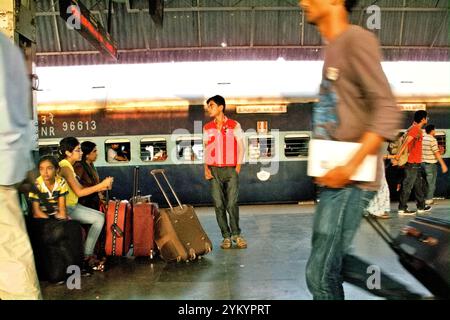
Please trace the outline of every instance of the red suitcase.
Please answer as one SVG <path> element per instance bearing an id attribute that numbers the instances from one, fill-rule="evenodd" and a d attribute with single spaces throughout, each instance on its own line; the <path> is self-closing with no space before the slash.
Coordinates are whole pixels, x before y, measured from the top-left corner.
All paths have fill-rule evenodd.
<path id="1" fill-rule="evenodd" d="M 132 224 L 131 207 L 129 202 L 125 200 L 111 200 L 108 204 L 108 209 L 106 215 L 106 237 L 105 250 L 107 256 L 123 256 L 127 254 L 131 245 L 131 238 L 132 234 L 131 231 Z"/>
<path id="2" fill-rule="evenodd" d="M 155 241 L 161 256 L 166 262 L 181 261 L 192 261 L 199 257 L 208 253 L 212 250 L 212 244 L 208 236 L 200 223 L 193 207 L 189 205 L 182 205 L 169 182 L 163 170 L 160 169 L 151 171 L 170 208 L 164 209 L 160 209 L 158 213 L 155 217 Z M 169 187 L 180 206 L 173 207 L 165 192 L 162 188 L 156 176 L 157 173 L 161 173 L 165 179 Z"/>
<path id="3" fill-rule="evenodd" d="M 133 203 L 133 255 L 135 256 L 148 257 L 153 258 L 154 254 L 154 217 L 157 213 L 158 209 L 155 203 L 145 202 L 138 203 Z"/>
<path id="4" fill-rule="evenodd" d="M 133 255 L 139 257 L 148 257 L 153 258 L 154 254 L 154 217 L 157 212 L 158 208 L 156 204 L 150 202 L 150 196 L 140 196 L 139 185 L 139 168 L 137 165 L 134 170 L 134 182 L 132 203 L 133 205 Z"/>

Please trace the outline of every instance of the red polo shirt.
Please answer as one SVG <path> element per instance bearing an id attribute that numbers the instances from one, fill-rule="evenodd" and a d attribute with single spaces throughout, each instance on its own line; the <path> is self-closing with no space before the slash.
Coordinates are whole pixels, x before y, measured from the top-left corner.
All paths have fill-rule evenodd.
<path id="1" fill-rule="evenodd" d="M 224 122 L 221 129 L 219 130 L 215 121 L 215 119 L 204 126 L 204 139 L 206 146 L 205 153 L 205 162 L 208 166 L 225 167 L 235 167 L 238 161 L 237 156 L 237 141 L 236 136 L 241 135 L 241 129 L 240 124 L 236 121 L 225 117 Z"/>
<path id="2" fill-rule="evenodd" d="M 408 163 L 420 164 L 422 161 L 422 147 L 423 133 L 421 129 L 418 125 L 413 125 L 409 131 L 407 136 L 410 136 L 414 139 L 409 143 L 408 148 L 409 154 L 408 159 Z"/>

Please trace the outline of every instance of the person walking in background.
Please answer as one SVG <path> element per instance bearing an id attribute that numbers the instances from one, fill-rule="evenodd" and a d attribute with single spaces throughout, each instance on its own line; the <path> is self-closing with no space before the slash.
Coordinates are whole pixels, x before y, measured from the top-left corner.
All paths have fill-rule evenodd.
<path id="1" fill-rule="evenodd" d="M 0 299 L 21 299 L 34 300 L 42 298 L 36 271 L 34 257 L 30 241 L 28 236 L 22 211 L 20 207 L 18 193 L 16 187 L 25 179 L 27 172 L 33 168 L 31 156 L 31 134 L 29 110 L 31 89 L 22 53 L 0 31 L 0 162 L 2 166 L 2 172 L 0 176 L 0 201 L 2 208 L 0 214 Z"/>
<path id="2" fill-rule="evenodd" d="M 436 186 L 437 170 L 437 162 L 439 162 L 441 166 L 442 172 L 444 175 L 448 170 L 448 169 L 440 153 L 437 141 L 435 137 L 435 125 L 430 124 L 425 127 L 426 133 L 423 138 L 422 145 L 422 166 L 425 172 L 425 176 L 426 184 L 424 184 L 425 204 L 429 205 L 433 204 L 433 198 Z"/>
<path id="3" fill-rule="evenodd" d="M 427 124 L 427 112 L 423 110 L 415 111 L 413 125 L 408 130 L 406 140 L 403 144 L 398 152 L 394 157 L 395 160 L 399 160 L 401 156 L 407 149 L 409 152 L 408 159 L 404 169 L 405 177 L 402 182 L 402 188 L 400 194 L 398 210 L 398 215 L 414 215 L 416 212 L 408 209 L 407 205 L 411 192 L 414 186 L 417 207 L 417 213 L 423 213 L 431 210 L 430 206 L 425 204 L 425 200 L 422 173 L 421 175 L 422 153 L 422 147 L 423 135 L 422 130 L 423 126 Z"/>

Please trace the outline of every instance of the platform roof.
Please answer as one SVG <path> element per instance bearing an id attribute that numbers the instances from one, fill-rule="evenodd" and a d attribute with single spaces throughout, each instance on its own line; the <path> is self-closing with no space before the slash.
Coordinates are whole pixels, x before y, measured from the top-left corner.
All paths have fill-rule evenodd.
<path id="1" fill-rule="evenodd" d="M 306 23 L 303 11 L 298 6 L 297 1 L 288 0 L 164 0 L 164 18 L 162 27 L 158 27 L 150 17 L 148 7 L 148 0 L 117 0 L 113 3 L 112 26 L 111 34 L 117 42 L 119 50 L 119 59 L 115 62 L 106 59 L 98 53 L 94 47 L 78 33 L 67 28 L 64 21 L 59 15 L 58 0 L 37 0 L 37 15 L 36 19 L 37 39 L 37 63 L 41 66 L 98 64 L 109 63 L 138 63 L 180 61 L 253 60 L 275 60 L 281 57 L 287 60 L 321 60 L 323 43 L 316 29 Z M 368 6 L 375 5 L 381 8 L 381 29 L 373 30 L 379 38 L 383 49 L 384 59 L 388 61 L 408 60 L 427 61 L 448 61 L 450 49 L 449 40 L 448 0 L 361 0 L 351 16 L 352 22 L 367 28 L 367 21 L 371 15 L 367 11 Z M 108 0 L 103 0 L 80 0 L 106 28 Z"/>

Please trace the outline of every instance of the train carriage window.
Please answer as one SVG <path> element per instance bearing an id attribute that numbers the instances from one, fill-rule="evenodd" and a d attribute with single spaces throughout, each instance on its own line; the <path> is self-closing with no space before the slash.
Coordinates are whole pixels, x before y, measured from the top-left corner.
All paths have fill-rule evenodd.
<path id="1" fill-rule="evenodd" d="M 307 157 L 308 155 L 308 148 L 309 146 L 310 136 L 306 134 L 299 134 L 297 135 L 286 135 L 284 140 L 285 142 L 284 148 L 284 152 L 286 157 Z"/>
<path id="2" fill-rule="evenodd" d="M 203 160 L 203 141 L 201 137 L 180 137 L 176 139 L 176 144 L 177 156 L 178 160 L 192 161 L 199 160 Z"/>
<path id="3" fill-rule="evenodd" d="M 275 154 L 275 140 L 273 136 L 269 135 L 258 135 L 256 136 L 250 136 L 248 139 L 248 150 L 249 160 L 267 159 L 272 158 Z"/>
<path id="4" fill-rule="evenodd" d="M 113 139 L 105 141 L 105 158 L 108 163 L 127 162 L 131 160 L 130 147 L 130 141 L 126 139 Z"/>
<path id="5" fill-rule="evenodd" d="M 155 162 L 161 162 L 167 160 L 167 143 L 166 139 L 160 138 L 146 138 L 141 140 L 140 145 L 140 156 L 142 161 Z"/>
<path id="6" fill-rule="evenodd" d="M 43 143 L 39 143 L 39 156 L 42 157 L 46 155 L 50 155 L 54 156 L 58 158 L 59 143 L 57 142 L 41 142 Z"/>
<path id="7" fill-rule="evenodd" d="M 436 131 L 435 137 L 438 143 L 439 150 L 442 156 L 443 155 L 446 153 L 446 133 L 441 131 Z"/>

